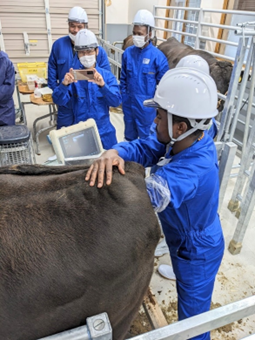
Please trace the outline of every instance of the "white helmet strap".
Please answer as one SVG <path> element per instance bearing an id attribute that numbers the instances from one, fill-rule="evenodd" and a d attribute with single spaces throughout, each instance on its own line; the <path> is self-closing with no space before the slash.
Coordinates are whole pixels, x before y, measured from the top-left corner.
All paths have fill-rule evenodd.
<path id="1" fill-rule="evenodd" d="M 198 123 L 195 119 L 187 118 L 185 119 L 188 119 L 192 127 L 192 128 L 187 131 L 181 135 L 177 138 L 173 138 L 173 117 L 172 113 L 168 112 L 168 130 L 171 140 L 168 145 L 169 146 L 173 146 L 174 143 L 182 140 L 193 133 L 198 130 L 206 130 L 210 124 L 210 121 L 208 124 L 204 124 L 207 119 L 203 119 L 199 122 Z"/>

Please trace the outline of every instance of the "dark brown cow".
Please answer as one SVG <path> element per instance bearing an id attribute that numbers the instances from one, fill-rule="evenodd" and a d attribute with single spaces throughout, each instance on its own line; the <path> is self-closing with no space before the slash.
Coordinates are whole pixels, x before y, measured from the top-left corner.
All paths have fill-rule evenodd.
<path id="1" fill-rule="evenodd" d="M 198 55 L 205 59 L 208 63 L 210 68 L 210 73 L 216 84 L 218 91 L 223 94 L 227 92 L 230 80 L 233 67 L 231 62 L 225 61 L 219 61 L 209 53 L 205 51 L 195 49 L 190 46 L 181 43 L 173 37 L 169 37 L 165 42 L 161 43 L 158 47 L 166 56 L 168 60 L 169 68 L 171 69 L 175 67 L 181 58 L 188 55 Z M 129 46 L 133 45 L 132 36 L 128 36 L 125 40 L 124 38 L 122 49 L 124 50 Z"/>
<path id="2" fill-rule="evenodd" d="M 232 66 L 231 62 L 227 61 L 219 61 L 213 56 L 209 53 L 205 51 L 195 49 L 190 46 L 181 43 L 173 37 L 171 37 L 157 47 L 166 55 L 170 69 L 175 67 L 181 58 L 188 55 L 198 55 L 205 59 L 208 64 L 210 69 L 210 73 L 216 84 L 218 91 L 223 94 L 227 92 L 231 76 L 233 66 Z"/>
<path id="3" fill-rule="evenodd" d="M 80 166 L 70 167 L 18 166 L 7 168 L 0 168 L 0 197 L 1 203 L 0 226 L 0 340 L 33 340 L 84 324 L 87 317 L 103 312 L 108 313 L 113 329 L 113 339 L 120 340 L 124 338 L 135 315 L 139 309 L 153 273 L 154 251 L 160 236 L 160 230 L 145 187 L 143 167 L 135 163 L 126 163 L 126 176 L 121 176 L 116 168 L 114 172 L 113 184 L 102 188 L 90 187 L 84 180 L 86 169 Z"/>

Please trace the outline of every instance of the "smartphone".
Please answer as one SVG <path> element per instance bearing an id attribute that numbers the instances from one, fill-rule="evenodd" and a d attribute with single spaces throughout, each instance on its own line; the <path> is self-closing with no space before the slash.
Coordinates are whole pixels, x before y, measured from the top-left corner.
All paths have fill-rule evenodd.
<path id="1" fill-rule="evenodd" d="M 94 70 L 92 69 L 83 69 L 79 70 L 74 70 L 72 71 L 72 75 L 73 75 L 75 80 L 87 80 L 94 79 Z"/>

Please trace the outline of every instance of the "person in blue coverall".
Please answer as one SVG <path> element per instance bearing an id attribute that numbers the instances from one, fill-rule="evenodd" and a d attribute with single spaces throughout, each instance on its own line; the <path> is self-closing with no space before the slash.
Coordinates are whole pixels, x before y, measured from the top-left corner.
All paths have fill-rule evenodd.
<path id="1" fill-rule="evenodd" d="M 85 10 L 77 6 L 71 9 L 68 16 L 69 35 L 60 38 L 54 42 L 48 62 L 48 85 L 53 91 L 60 84 L 71 67 L 75 68 L 75 65 L 78 61 L 78 57 L 76 52 L 74 49 L 74 45 L 75 37 L 78 31 L 85 28 L 88 28 L 88 18 Z M 58 106 L 57 129 L 59 129 L 64 126 L 69 126 L 72 124 L 73 114 L 70 101 L 68 104 Z M 98 46 L 97 53 L 97 65 L 111 72 L 109 61 L 105 50 L 100 46 Z"/>
<path id="2" fill-rule="evenodd" d="M 155 211 L 158 213 L 170 252 L 171 259 L 176 279 L 178 298 L 178 316 L 180 320 L 208 311 L 210 307 L 215 278 L 219 268 L 224 252 L 224 240 L 220 220 L 217 212 L 219 197 L 219 183 L 217 153 L 213 140 L 208 133 L 204 133 L 212 117 L 217 116 L 217 90 L 214 80 L 207 74 L 196 69 L 179 67 L 168 71 L 161 80 L 158 86 L 153 100 L 147 100 L 144 104 L 157 108 L 156 125 L 156 134 L 152 134 L 145 139 L 138 139 L 131 142 L 123 142 L 116 145 L 112 149 L 105 152 L 98 160 L 93 163 L 88 171 L 85 179 L 92 186 L 97 182 L 97 187 L 102 188 L 106 176 L 106 185 L 110 185 L 112 180 L 112 167 L 117 166 L 121 174 L 125 174 L 124 161 L 135 161 L 146 167 L 157 164 L 156 171 L 145 179 L 148 193 Z M 192 339 L 206 340 L 210 339 L 210 332 L 193 337 Z"/>
<path id="3" fill-rule="evenodd" d="M 127 48 L 123 54 L 120 81 L 125 128 L 124 134 L 125 140 L 130 141 L 138 138 L 144 138 L 148 136 L 150 132 L 150 127 L 156 115 L 155 108 L 143 107 L 143 101 L 154 96 L 156 87 L 165 72 L 169 70 L 168 62 L 166 56 L 149 41 L 152 34 L 152 29 L 155 25 L 152 13 L 146 10 L 139 10 L 134 18 L 133 25 L 133 39 L 134 45 Z"/>
<path id="4" fill-rule="evenodd" d="M 109 108 L 111 106 L 115 107 L 120 105 L 121 101 L 121 97 L 119 87 L 116 79 L 112 73 L 97 66 L 97 53 L 98 45 L 96 37 L 93 32 L 83 29 L 78 32 L 75 39 L 75 49 L 78 53 L 78 58 L 76 62 L 73 66 L 76 69 L 93 69 L 94 75 L 94 79 L 88 80 L 83 80 L 75 81 L 74 77 L 72 73 L 72 68 L 65 75 L 63 80 L 59 86 L 54 89 L 53 94 L 53 99 L 56 104 L 70 105 L 73 113 L 72 118 L 67 126 L 92 118 L 96 121 L 99 132 L 104 149 L 108 149 L 117 143 L 116 135 L 116 131 L 110 121 Z"/>
<path id="5" fill-rule="evenodd" d="M 15 108 L 13 99 L 13 95 L 15 86 L 15 70 L 13 65 L 8 56 L 4 51 L 0 51 L 0 126 L 5 125 L 15 125 Z"/>

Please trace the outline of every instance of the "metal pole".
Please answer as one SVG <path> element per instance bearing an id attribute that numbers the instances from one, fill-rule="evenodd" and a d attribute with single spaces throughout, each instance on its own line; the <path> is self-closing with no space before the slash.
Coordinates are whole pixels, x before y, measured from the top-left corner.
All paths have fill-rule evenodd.
<path id="1" fill-rule="evenodd" d="M 253 36 L 252 40 L 253 44 L 252 43 L 253 49 L 252 68 L 251 76 L 251 80 L 250 89 L 249 98 L 246 116 L 246 121 L 244 134 L 243 139 L 243 144 L 242 151 L 244 154 L 245 150 L 247 141 L 249 130 L 249 126 L 251 118 L 251 113 L 252 105 L 254 97 L 255 76 L 255 55 L 254 50 L 255 50 L 254 46 L 255 40 Z M 249 65 L 246 65 L 246 68 L 249 68 Z"/>
<path id="2" fill-rule="evenodd" d="M 254 45 L 253 43 L 250 47 L 246 63 L 246 65 L 242 81 L 240 89 L 238 96 L 238 100 L 236 109 L 236 113 L 234 116 L 231 126 L 230 132 L 229 141 L 232 141 L 233 139 L 234 133 L 235 131 L 238 118 L 240 109 L 243 102 L 243 99 L 247 83 L 250 70 L 250 66 L 252 62 L 252 56 L 254 60 L 254 55 L 255 51 L 254 49 Z"/>
<path id="3" fill-rule="evenodd" d="M 196 37 L 195 44 L 195 49 L 199 49 L 200 45 L 200 40 L 199 36 L 201 35 L 201 23 L 203 20 L 203 10 L 204 9 L 200 8 L 199 13 L 198 24 Z"/>
<path id="4" fill-rule="evenodd" d="M 99 0 L 100 11 L 101 19 L 101 37 L 102 39 L 106 39 L 105 20 L 105 12 L 106 10 L 105 5 L 105 1 L 103 0 Z"/>
<path id="5" fill-rule="evenodd" d="M 249 39 L 247 38 L 240 37 L 235 60 L 234 66 L 233 68 L 229 86 L 229 89 L 223 111 L 220 123 L 220 127 L 217 138 L 217 141 L 222 141 L 220 140 L 228 141 L 228 137 L 229 127 L 232 119 L 232 115 L 234 110 L 233 103 L 234 105 L 234 100 L 237 89 L 239 78 L 241 71 L 245 54 Z"/>
<path id="6" fill-rule="evenodd" d="M 86 319 L 87 326 L 82 326 L 74 329 L 59 333 L 54 335 L 39 339 L 37 340 L 112 340 L 112 330 L 110 322 L 107 313 L 103 313 L 90 317 Z"/>
<path id="7" fill-rule="evenodd" d="M 228 248 L 231 254 L 235 255 L 240 253 L 242 246 L 242 242 L 249 223 L 254 208 L 255 202 L 255 171 L 253 171 L 252 179 L 251 179 L 244 202 L 243 202 L 240 216 L 234 233 L 233 238 L 230 243 Z"/>
<path id="8" fill-rule="evenodd" d="M 49 50 L 49 54 L 50 54 L 52 46 L 52 42 L 51 25 L 50 17 L 49 6 L 49 0 L 44 0 L 45 6 L 46 23 L 47 27 L 48 46 Z"/>
<path id="9" fill-rule="evenodd" d="M 5 47 L 3 35 L 2 30 L 1 19 L 0 21 L 0 50 L 4 51 L 5 53 Z"/>
<path id="10" fill-rule="evenodd" d="M 60 333 L 50 336 L 43 338 L 37 339 L 40 340 L 91 340 L 90 336 L 89 335 L 87 326 L 83 326 L 77 328 Z"/>
<path id="11" fill-rule="evenodd" d="M 231 142 L 227 142 L 229 143 L 225 143 L 224 148 L 221 153 L 219 164 L 219 176 L 220 184 L 219 203 L 219 208 L 218 210 L 220 211 L 227 187 L 231 172 L 237 148 L 237 145 Z M 224 144 L 221 142 L 217 142 L 215 143 L 220 143 Z"/>
<path id="12" fill-rule="evenodd" d="M 249 136 L 247 143 L 246 149 L 246 153 L 242 153 L 241 164 L 241 166 L 238 175 L 235 186 L 233 191 L 231 200 L 229 202 L 228 207 L 230 211 L 235 211 L 238 209 L 240 196 L 243 190 L 246 178 L 246 170 L 248 169 L 254 153 L 253 145 L 255 138 L 255 124 L 253 123 Z"/>
<path id="13" fill-rule="evenodd" d="M 169 325 L 132 338 L 132 340 L 181 340 L 188 339 L 233 322 L 253 314 L 255 313 L 255 295 L 250 297 L 210 311 L 198 315 Z"/>

